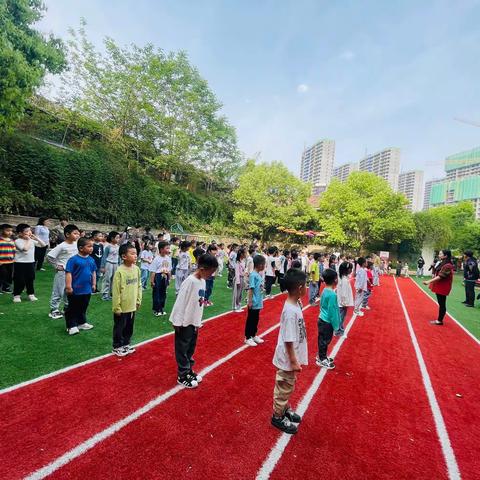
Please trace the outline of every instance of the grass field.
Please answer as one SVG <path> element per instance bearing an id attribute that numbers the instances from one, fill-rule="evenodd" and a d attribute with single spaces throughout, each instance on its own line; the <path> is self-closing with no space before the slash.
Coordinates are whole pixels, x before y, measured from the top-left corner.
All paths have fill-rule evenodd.
<path id="1" fill-rule="evenodd" d="M 447 312 L 453 316 L 458 321 L 474 335 L 480 339 L 480 301 L 476 300 L 475 308 L 469 308 L 464 306 L 461 302 L 465 300 L 465 291 L 462 283 L 463 279 L 463 275 L 457 274 L 455 277 L 451 294 L 447 297 Z M 412 276 L 412 279 L 425 291 L 433 298 L 435 299 L 435 295 L 427 287 L 422 284 L 423 279 Z M 480 290 L 476 289 L 476 296 L 480 291 Z"/>
<path id="2" fill-rule="evenodd" d="M 66 334 L 65 319 L 53 320 L 48 317 L 51 288 L 54 273 L 52 268 L 48 266 L 46 272 L 38 272 L 35 284 L 35 293 L 40 301 L 32 303 L 23 295 L 21 304 L 13 304 L 11 295 L 0 295 L 0 348 L 2 352 L 2 366 L 0 380 L 0 389 L 106 353 L 111 352 L 112 326 L 111 302 L 102 301 L 99 295 L 93 295 L 87 312 L 88 320 L 95 328 L 71 337 Z M 149 286 L 144 295 L 142 306 L 136 317 L 133 340 L 135 343 L 158 336 L 172 330 L 168 317 L 154 317 L 151 310 L 152 304 L 151 290 Z M 231 309 L 231 290 L 227 289 L 226 270 L 224 276 L 216 279 L 211 300 L 214 305 L 205 309 L 203 318 L 209 318 Z M 166 311 L 170 313 L 175 297 L 172 282 L 168 290 Z"/>

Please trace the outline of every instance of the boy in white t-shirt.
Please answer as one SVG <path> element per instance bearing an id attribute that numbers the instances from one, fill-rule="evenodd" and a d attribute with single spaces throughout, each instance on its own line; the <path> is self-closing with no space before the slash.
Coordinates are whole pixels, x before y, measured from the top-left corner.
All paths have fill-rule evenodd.
<path id="1" fill-rule="evenodd" d="M 218 267 L 218 262 L 215 256 L 208 254 L 203 254 L 197 258 L 197 270 L 192 274 L 182 283 L 170 316 L 170 320 L 174 326 L 175 334 L 175 356 L 178 368 L 177 377 L 177 383 L 182 385 L 187 388 L 196 388 L 202 380 L 201 376 L 196 374 L 193 370 L 194 361 L 193 357 L 195 350 L 198 334 L 198 329 L 201 325 L 202 318 L 205 301 L 206 279 L 210 278 Z"/>
<path id="2" fill-rule="evenodd" d="M 273 397 L 273 412 L 271 424 L 282 431 L 289 434 L 295 434 L 299 428 L 296 424 L 301 422 L 302 418 L 289 407 L 289 399 L 294 390 L 297 372 L 302 370 L 301 365 L 308 365 L 308 355 L 306 331 L 300 300 L 306 294 L 306 283 L 307 277 L 306 273 L 298 269 L 291 269 L 285 275 L 284 282 L 288 295 L 281 316 L 278 340 L 273 360 L 273 364 L 277 367 Z"/>

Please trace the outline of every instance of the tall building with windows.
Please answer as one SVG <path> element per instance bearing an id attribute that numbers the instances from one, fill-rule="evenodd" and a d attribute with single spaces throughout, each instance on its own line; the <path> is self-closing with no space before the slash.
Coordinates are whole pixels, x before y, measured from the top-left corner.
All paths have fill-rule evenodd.
<path id="1" fill-rule="evenodd" d="M 430 198 L 431 192 L 433 185 L 444 182 L 446 178 L 442 178 L 440 179 L 435 179 L 425 182 L 424 194 L 423 209 L 424 210 L 428 210 L 430 207 Z"/>
<path id="2" fill-rule="evenodd" d="M 359 170 L 373 173 L 386 180 L 395 191 L 397 191 L 400 168 L 400 148 L 387 148 L 378 152 L 365 156 L 359 163 Z"/>
<path id="3" fill-rule="evenodd" d="M 339 179 L 340 181 L 344 182 L 353 171 L 357 171 L 359 168 L 359 164 L 357 163 L 347 163 L 336 167 L 334 167 L 332 177 L 335 178 Z"/>
<path id="4" fill-rule="evenodd" d="M 420 211 L 422 207 L 423 182 L 424 172 L 419 170 L 410 171 L 401 173 L 400 172 L 398 184 L 398 192 L 403 193 L 410 203 L 407 208 L 414 212 Z"/>
<path id="5" fill-rule="evenodd" d="M 430 194 L 429 203 L 431 207 L 443 205 L 455 204 L 462 201 L 471 201 L 474 206 L 477 219 L 480 219 L 480 147 L 478 147 L 467 151 L 452 155 L 446 158 L 445 162 L 446 180 L 432 185 Z"/>
<path id="6" fill-rule="evenodd" d="M 304 150 L 302 156 L 300 177 L 303 181 L 313 183 L 313 195 L 318 195 L 324 191 L 329 183 L 332 175 L 333 167 L 335 156 L 335 140 L 323 139 L 312 146 Z"/>

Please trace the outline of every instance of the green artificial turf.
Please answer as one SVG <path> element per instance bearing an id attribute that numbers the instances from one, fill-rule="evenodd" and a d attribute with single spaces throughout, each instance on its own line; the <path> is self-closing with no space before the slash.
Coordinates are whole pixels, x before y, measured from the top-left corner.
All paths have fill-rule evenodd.
<path id="1" fill-rule="evenodd" d="M 45 272 L 37 272 L 35 284 L 35 295 L 40 299 L 36 302 L 28 301 L 26 294 L 22 294 L 22 304 L 13 304 L 11 295 L 0 295 L 0 347 L 2 354 L 0 373 L 0 389 L 112 351 L 112 323 L 111 302 L 101 300 L 101 295 L 93 295 L 87 314 L 88 321 L 94 325 L 94 329 L 72 336 L 67 335 L 64 319 L 54 320 L 48 317 L 50 296 L 54 272 L 48 265 Z M 141 308 L 136 316 L 133 339 L 135 343 L 158 336 L 172 330 L 168 316 L 154 317 L 152 313 L 152 298 L 150 286 L 145 290 Z M 208 318 L 230 310 L 232 302 L 232 291 L 227 288 L 226 269 L 222 278 L 216 278 L 211 299 L 214 305 L 204 309 L 204 318 Z M 168 290 L 166 311 L 171 312 L 175 296 L 173 280 Z"/>
<path id="2" fill-rule="evenodd" d="M 447 312 L 450 314 L 477 338 L 480 339 L 480 300 L 475 300 L 475 308 L 469 308 L 464 306 L 461 302 L 465 300 L 465 291 L 462 283 L 463 279 L 463 275 L 457 274 L 454 279 L 452 290 L 447 299 Z M 435 299 L 435 296 L 428 287 L 422 284 L 423 279 L 413 276 L 412 279 L 418 283 L 431 297 Z M 480 293 L 480 289 L 476 289 L 476 294 Z M 427 279 L 428 277 L 423 278 Z"/>

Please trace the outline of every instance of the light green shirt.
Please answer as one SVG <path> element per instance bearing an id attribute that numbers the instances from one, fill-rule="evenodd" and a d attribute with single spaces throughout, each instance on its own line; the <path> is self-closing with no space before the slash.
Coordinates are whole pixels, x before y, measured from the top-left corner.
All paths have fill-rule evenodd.
<path id="1" fill-rule="evenodd" d="M 142 289 L 140 277 L 140 270 L 137 266 L 127 267 L 123 264 L 117 268 L 113 279 L 112 296 L 112 309 L 115 314 L 135 312 L 142 301 Z"/>

